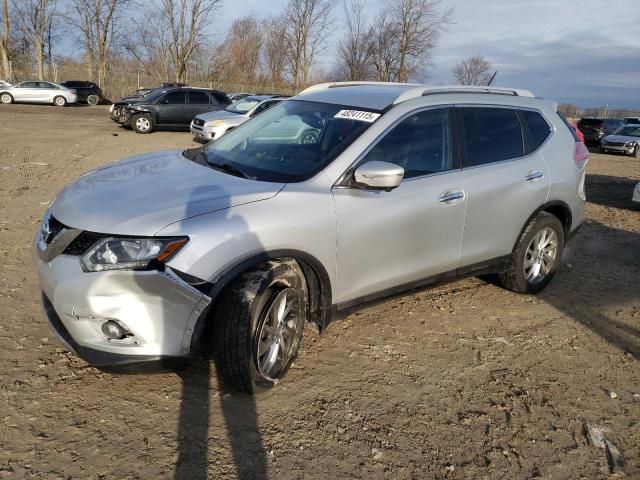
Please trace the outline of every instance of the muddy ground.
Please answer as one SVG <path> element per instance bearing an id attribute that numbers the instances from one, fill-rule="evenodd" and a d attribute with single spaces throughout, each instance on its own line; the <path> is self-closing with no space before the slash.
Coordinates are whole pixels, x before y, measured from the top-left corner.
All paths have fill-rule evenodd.
<path id="1" fill-rule="evenodd" d="M 324 336 L 307 338 L 301 358 L 278 388 L 254 398 L 232 392 L 217 382 L 211 366 L 199 361 L 182 373 L 114 375 L 90 367 L 60 346 L 41 314 L 39 291 L 30 258 L 30 242 L 43 211 L 62 186 L 84 172 L 107 162 L 141 152 L 194 145 L 188 132 L 168 132 L 140 135 L 119 128 L 107 118 L 106 107 L 0 106 L 0 479 L 229 479 L 536 478 L 640 478 L 640 209 L 630 201 L 634 182 L 640 181 L 640 160 L 594 153 L 589 164 L 587 222 L 568 248 L 560 273 L 544 293 L 534 297 L 516 295 L 474 278 L 392 299 L 355 313 L 330 327 Z M 590 445 L 585 431 L 588 423 L 606 439 Z"/>

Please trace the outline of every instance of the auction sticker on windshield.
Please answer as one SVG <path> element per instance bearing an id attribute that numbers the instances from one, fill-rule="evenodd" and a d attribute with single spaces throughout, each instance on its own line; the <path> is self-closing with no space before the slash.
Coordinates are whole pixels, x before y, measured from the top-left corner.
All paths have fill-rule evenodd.
<path id="1" fill-rule="evenodd" d="M 333 118 L 341 118 L 345 119 L 356 120 L 365 122 L 372 123 L 378 118 L 380 117 L 380 114 L 366 111 L 348 110 L 340 110 Z"/>

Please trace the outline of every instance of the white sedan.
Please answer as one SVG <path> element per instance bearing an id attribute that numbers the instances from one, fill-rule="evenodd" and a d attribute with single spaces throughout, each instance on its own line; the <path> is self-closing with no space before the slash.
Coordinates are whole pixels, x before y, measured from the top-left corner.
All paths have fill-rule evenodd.
<path id="1" fill-rule="evenodd" d="M 76 103 L 77 99 L 77 91 L 51 82 L 41 81 L 25 81 L 14 85 L 6 87 L 0 87 L 0 102 L 4 104 L 18 103 L 22 102 L 29 103 L 43 103 L 52 104 L 58 106 L 64 106 L 69 103 Z"/>

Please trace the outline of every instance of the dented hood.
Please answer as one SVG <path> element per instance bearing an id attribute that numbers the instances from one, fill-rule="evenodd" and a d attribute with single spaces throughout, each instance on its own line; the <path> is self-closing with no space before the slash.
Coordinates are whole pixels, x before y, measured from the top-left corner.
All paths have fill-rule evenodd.
<path id="1" fill-rule="evenodd" d="M 166 151 L 138 156 L 111 164 L 83 175 L 63 190 L 51 206 L 51 213 L 57 220 L 70 227 L 102 233 L 146 236 L 153 235 L 168 224 L 187 218 L 273 197 L 284 187 L 283 183 L 262 182 L 236 177 L 198 164 L 183 157 L 180 151 Z"/>

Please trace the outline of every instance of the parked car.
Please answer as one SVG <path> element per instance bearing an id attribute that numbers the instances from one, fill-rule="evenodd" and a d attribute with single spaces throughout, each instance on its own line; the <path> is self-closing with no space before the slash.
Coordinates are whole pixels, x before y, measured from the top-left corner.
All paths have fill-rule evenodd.
<path id="1" fill-rule="evenodd" d="M 103 94 L 101 88 L 93 82 L 87 81 L 76 81 L 72 80 L 62 82 L 60 85 L 76 91 L 78 98 L 78 102 L 85 102 L 90 105 L 97 105 L 103 98 Z"/>
<path id="2" fill-rule="evenodd" d="M 640 124 L 640 117 L 625 117 L 623 120 L 623 124 Z"/>
<path id="3" fill-rule="evenodd" d="M 64 106 L 68 104 L 76 103 L 78 97 L 76 91 L 67 87 L 50 82 L 40 81 L 24 81 L 8 87 L 0 87 L 0 102 L 4 104 L 19 103 L 50 103 L 59 106 Z"/>
<path id="4" fill-rule="evenodd" d="M 248 96 L 231 104 L 223 110 L 201 114 L 196 116 L 192 121 L 190 127 L 191 132 L 197 140 L 204 141 L 210 141 L 219 137 L 250 119 L 283 101 L 286 97 L 260 96 Z"/>
<path id="5" fill-rule="evenodd" d="M 586 144 L 591 145 L 600 145 L 600 142 L 603 137 L 610 134 L 619 128 L 624 123 L 619 119 L 608 118 L 604 119 L 600 118 L 583 118 L 578 121 L 577 126 L 584 136 Z"/>
<path id="6" fill-rule="evenodd" d="M 640 123 L 636 125 L 630 124 L 623 126 L 612 134 L 607 136 L 602 139 L 601 144 L 602 151 L 605 153 L 613 152 L 620 153 L 637 157 L 640 157 Z"/>
<path id="7" fill-rule="evenodd" d="M 255 95 L 251 93 L 232 93 L 227 95 L 232 102 L 235 102 L 251 95 Z"/>
<path id="8" fill-rule="evenodd" d="M 487 87 L 435 87 L 401 84 L 320 84 L 270 109 L 217 140 L 199 148 L 145 154 L 86 173 L 62 191 L 47 210 L 34 243 L 33 256 L 43 292 L 42 298 L 49 323 L 66 346 L 91 363 L 101 365 L 188 358 L 212 347 L 217 367 L 228 384 L 251 393 L 272 386 L 284 375 L 299 352 L 305 323 L 312 322 L 323 332 L 331 319 L 358 306 L 388 295 L 465 276 L 495 273 L 497 282 L 511 291 L 530 294 L 541 291 L 554 277 L 566 242 L 583 222 L 585 168 L 589 153 L 556 113 L 557 105 L 521 90 Z M 321 132 L 314 143 L 295 144 L 264 133 L 276 123 L 300 120 Z"/>
<path id="9" fill-rule="evenodd" d="M 192 119 L 199 114 L 223 109 L 231 103 L 225 93 L 219 91 L 192 87 L 182 87 L 156 90 L 145 96 L 138 99 L 131 99 L 114 104 L 111 109 L 111 119 L 124 126 L 128 126 L 138 133 L 150 133 L 159 127 L 188 127 Z"/>

